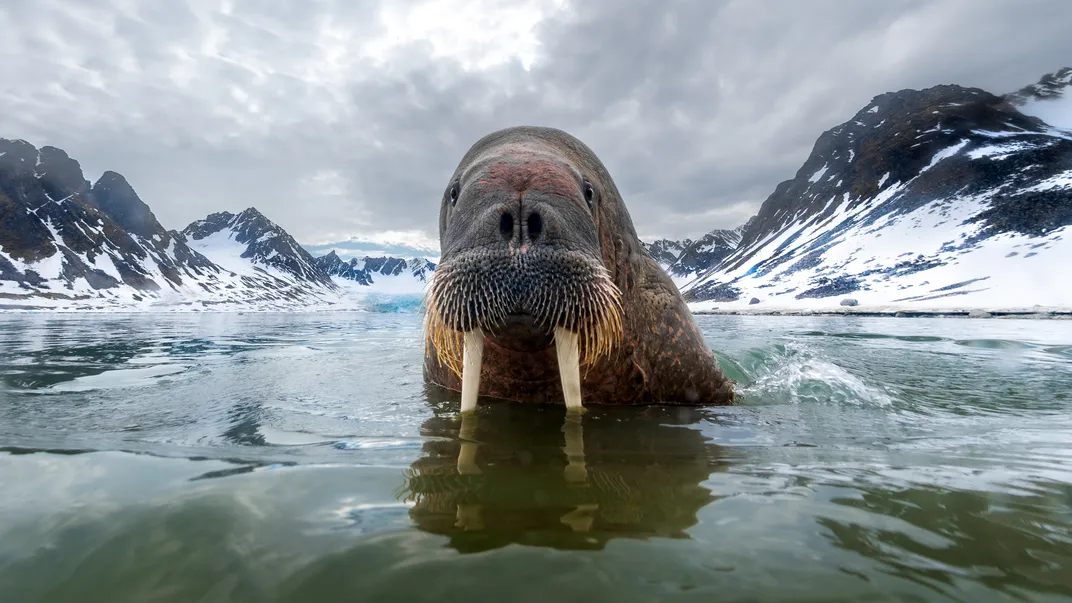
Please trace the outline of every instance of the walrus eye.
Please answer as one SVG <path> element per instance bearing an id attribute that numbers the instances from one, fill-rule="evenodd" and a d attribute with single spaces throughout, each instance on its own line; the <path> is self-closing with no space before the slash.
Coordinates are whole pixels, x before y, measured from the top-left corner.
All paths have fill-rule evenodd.
<path id="1" fill-rule="evenodd" d="M 449 192 L 449 196 L 452 207 L 455 205 L 457 201 L 459 196 L 460 190 L 459 184 L 456 182 L 451 185 Z"/>
<path id="2" fill-rule="evenodd" d="M 590 209 L 594 208 L 593 207 L 593 202 L 595 195 L 594 187 L 591 184 L 586 178 L 583 183 L 583 191 L 584 197 Z"/>

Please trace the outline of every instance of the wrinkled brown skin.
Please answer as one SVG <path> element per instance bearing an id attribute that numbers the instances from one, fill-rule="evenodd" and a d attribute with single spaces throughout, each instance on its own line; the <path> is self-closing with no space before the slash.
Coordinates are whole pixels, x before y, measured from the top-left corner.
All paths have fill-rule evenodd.
<path id="1" fill-rule="evenodd" d="M 649 404 L 706 405 L 732 405 L 734 398 L 733 383 L 724 373 L 711 352 L 675 284 L 640 244 L 631 217 L 609 173 L 595 154 L 580 141 L 560 130 L 537 127 L 515 127 L 491 133 L 475 143 L 459 164 L 451 182 L 464 172 L 470 163 L 498 147 L 520 144 L 550 150 L 585 175 L 601 192 L 594 218 L 604 264 L 622 294 L 623 338 L 614 351 L 582 371 L 582 393 L 584 404 L 630 405 Z M 555 348 L 550 337 L 546 348 L 535 352 L 510 349 L 507 342 L 489 336 L 485 343 L 479 395 L 522 402 L 562 404 L 563 397 Z M 461 378 L 439 361 L 429 342 L 424 365 L 425 380 L 454 391 L 461 391 Z M 446 232 L 446 206 L 442 207 L 440 221 L 440 248 L 449 250 L 451 241 L 443 240 Z"/>

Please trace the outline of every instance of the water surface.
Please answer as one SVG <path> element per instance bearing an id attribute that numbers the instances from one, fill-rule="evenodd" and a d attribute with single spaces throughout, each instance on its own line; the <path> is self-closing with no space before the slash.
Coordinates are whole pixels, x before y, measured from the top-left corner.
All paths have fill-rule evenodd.
<path id="1" fill-rule="evenodd" d="M 472 420 L 457 418 L 457 396 L 423 384 L 419 321 L 413 314 L 356 314 L 0 315 L 0 601 L 577 601 L 1052 601 L 1072 599 L 1072 321 L 706 316 L 697 318 L 727 370 L 742 384 L 743 405 L 732 408 L 593 408 L 576 420 L 561 409 L 486 401 Z"/>

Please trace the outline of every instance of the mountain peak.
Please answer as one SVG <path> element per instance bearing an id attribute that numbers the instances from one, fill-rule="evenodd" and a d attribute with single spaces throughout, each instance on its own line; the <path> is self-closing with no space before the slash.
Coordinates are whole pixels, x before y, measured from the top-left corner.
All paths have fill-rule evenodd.
<path id="1" fill-rule="evenodd" d="M 211 259 L 222 261 L 239 247 L 245 248 L 237 250 L 241 257 L 259 265 L 277 270 L 288 278 L 296 278 L 314 282 L 327 287 L 334 287 L 329 275 L 320 268 L 311 254 L 300 245 L 284 230 L 251 206 L 236 215 L 229 212 L 219 212 L 211 214 L 204 219 L 193 222 L 181 232 L 192 241 L 191 246 Z"/>
<path id="2" fill-rule="evenodd" d="M 780 183 L 760 208 L 755 220 L 744 232 L 742 246 L 747 246 L 778 231 L 804 215 L 831 215 L 839 209 L 835 199 L 844 199 L 852 208 L 899 183 L 909 183 L 934 166 L 939 155 L 959 144 L 981 149 L 1018 136 L 1046 135 L 1045 125 L 1012 109 L 1001 98 L 979 89 L 949 84 L 920 90 L 904 90 L 878 95 L 851 119 L 823 133 L 817 140 L 809 157 L 791 180 Z M 946 192 L 944 187 L 954 179 L 927 178 L 914 184 L 920 203 Z"/>
<path id="3" fill-rule="evenodd" d="M 164 230 L 149 207 L 142 201 L 128 181 L 119 173 L 112 171 L 105 171 L 91 189 L 90 202 L 130 232 L 145 238 L 164 232 Z"/>
<path id="4" fill-rule="evenodd" d="M 1006 94 L 1004 98 L 1014 104 L 1021 104 L 1031 100 L 1050 100 L 1062 97 L 1072 84 L 1072 65 L 1049 74 L 1043 75 L 1038 81 L 1012 93 Z"/>
<path id="5" fill-rule="evenodd" d="M 69 157 L 65 151 L 51 146 L 43 146 L 39 150 L 35 172 L 46 191 L 52 199 L 57 200 L 87 193 L 90 188 L 90 182 L 84 178 L 79 162 Z"/>
<path id="6" fill-rule="evenodd" d="M 1035 117 L 1054 127 L 1066 130 L 1072 130 L 1072 67 L 1065 67 L 1055 72 L 1044 75 L 1039 81 L 1014 92 L 1005 95 L 1004 99 L 1024 114 Z"/>
<path id="7" fill-rule="evenodd" d="M 695 240 L 686 238 L 680 241 L 661 239 L 648 243 L 641 242 L 643 246 L 657 263 L 661 265 L 676 284 L 683 286 L 698 275 L 717 265 L 737 249 L 745 226 L 743 225 L 733 229 L 716 229 Z"/>
<path id="8" fill-rule="evenodd" d="M 84 178 L 79 164 L 60 148 L 46 146 L 38 150 L 24 141 L 0 141 L 0 198 L 5 201 L 0 233 L 0 290 L 10 289 L 10 282 L 17 283 L 18 293 L 24 296 L 43 294 L 62 300 L 65 296 L 100 297 L 107 291 L 123 291 L 133 299 L 151 292 L 180 289 L 187 278 L 197 279 L 211 273 L 214 268 L 206 259 L 190 251 L 182 241 L 176 241 L 157 223 L 155 218 L 122 176 L 114 172 L 106 172 L 93 190 Z"/>
<path id="9" fill-rule="evenodd" d="M 266 220 L 270 222 L 267 217 L 256 208 L 252 206 L 239 212 L 238 216 L 243 217 L 247 219 L 262 219 Z"/>

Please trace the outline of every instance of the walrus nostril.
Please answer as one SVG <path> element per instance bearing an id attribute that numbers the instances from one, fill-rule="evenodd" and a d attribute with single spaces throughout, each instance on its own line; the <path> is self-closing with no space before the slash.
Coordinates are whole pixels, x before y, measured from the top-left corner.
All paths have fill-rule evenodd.
<path id="1" fill-rule="evenodd" d="M 514 220 L 512 214 L 507 212 L 502 214 L 500 221 L 500 232 L 504 239 L 508 241 L 512 240 L 514 228 Z"/>
<path id="2" fill-rule="evenodd" d="M 535 242 L 539 237 L 542 231 L 542 218 L 538 212 L 532 212 L 527 219 L 527 228 L 529 240 Z"/>

